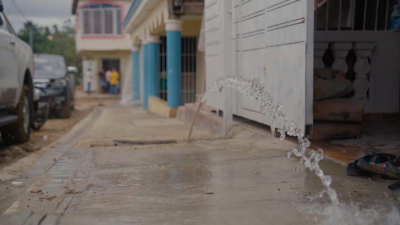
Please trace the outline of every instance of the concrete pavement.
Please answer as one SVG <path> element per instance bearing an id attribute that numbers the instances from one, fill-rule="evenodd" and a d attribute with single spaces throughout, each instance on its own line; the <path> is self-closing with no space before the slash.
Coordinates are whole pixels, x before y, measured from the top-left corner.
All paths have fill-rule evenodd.
<path id="1" fill-rule="evenodd" d="M 230 138 L 226 139 L 203 130 L 194 130 L 192 144 L 184 143 L 187 137 L 188 127 L 175 119 L 162 119 L 144 112 L 140 108 L 119 106 L 103 108 L 97 117 L 90 122 L 78 138 L 73 137 L 67 150 L 50 169 L 35 182 L 5 213 L 0 219 L 1 224 L 9 223 L 22 224 L 30 221 L 34 224 L 90 224 L 130 223 L 147 224 L 317 224 L 323 223 L 357 224 L 352 210 L 361 214 L 357 221 L 364 221 L 364 214 L 350 202 L 359 203 L 361 208 L 377 205 L 386 209 L 379 212 L 377 218 L 385 217 L 392 207 L 398 208 L 400 197 L 398 193 L 387 190 L 388 181 L 379 179 L 373 180 L 346 176 L 342 166 L 325 159 L 321 165 L 325 172 L 333 176 L 333 185 L 342 201 L 348 203 L 349 208 L 337 209 L 332 214 L 329 202 L 326 197 L 309 202 L 309 198 L 318 194 L 322 189 L 321 183 L 313 173 L 305 170 L 301 165 L 299 172 L 293 172 L 299 162 L 297 158 L 285 159 L 281 157 L 297 145 L 290 141 L 281 141 L 275 138 L 265 129 L 242 125 L 237 125 L 231 130 Z M 132 141 L 133 145 L 117 145 L 114 140 Z M 153 144 L 159 141 L 177 141 L 172 144 Z M 147 145 L 135 145 L 136 141 L 154 143 Z"/>

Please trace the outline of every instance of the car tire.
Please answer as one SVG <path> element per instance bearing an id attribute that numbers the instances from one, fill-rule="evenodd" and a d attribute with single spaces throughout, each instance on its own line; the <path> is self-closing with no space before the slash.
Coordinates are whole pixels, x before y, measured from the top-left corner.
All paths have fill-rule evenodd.
<path id="1" fill-rule="evenodd" d="M 32 124 L 32 129 L 35 131 L 39 131 L 44 124 L 44 122 L 38 123 L 39 122 L 34 122 L 33 126 Z"/>
<path id="2" fill-rule="evenodd" d="M 24 143 L 30 140 L 30 128 L 32 117 L 31 113 L 31 109 L 33 104 L 32 100 L 29 94 L 29 88 L 25 86 L 22 88 L 22 92 L 20 96 L 19 102 L 17 106 L 12 113 L 18 117 L 18 120 L 11 124 L 6 126 L 7 127 L 2 128 L 1 136 L 4 143 L 9 144 Z"/>
<path id="3" fill-rule="evenodd" d="M 49 103 L 46 107 L 46 112 L 44 118 L 41 118 L 38 122 L 38 118 L 35 118 L 35 119 L 32 124 L 31 128 L 35 131 L 39 131 L 43 125 L 44 125 L 48 118 L 50 113 L 50 104 L 52 103 Z"/>
<path id="4" fill-rule="evenodd" d="M 74 111 L 75 109 L 75 101 L 74 97 L 71 97 L 72 101 L 71 99 L 71 105 L 70 103 L 71 107 L 71 110 Z"/>
<path id="5" fill-rule="evenodd" d="M 71 114 L 71 98 L 70 94 L 67 94 L 67 99 L 66 101 L 59 111 L 58 116 L 61 118 L 70 118 Z"/>

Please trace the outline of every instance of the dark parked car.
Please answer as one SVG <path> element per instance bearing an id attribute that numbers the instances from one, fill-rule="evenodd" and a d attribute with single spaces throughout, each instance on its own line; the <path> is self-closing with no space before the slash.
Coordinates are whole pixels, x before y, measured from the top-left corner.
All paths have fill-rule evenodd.
<path id="1" fill-rule="evenodd" d="M 49 89 L 55 92 L 51 102 L 51 114 L 63 118 L 69 118 L 71 115 L 71 111 L 74 107 L 74 92 L 72 91 L 73 81 L 73 77 L 67 72 L 67 68 L 63 57 L 58 55 L 42 54 L 34 54 L 35 68 L 35 74 L 34 81 L 35 87 L 39 87 Z"/>

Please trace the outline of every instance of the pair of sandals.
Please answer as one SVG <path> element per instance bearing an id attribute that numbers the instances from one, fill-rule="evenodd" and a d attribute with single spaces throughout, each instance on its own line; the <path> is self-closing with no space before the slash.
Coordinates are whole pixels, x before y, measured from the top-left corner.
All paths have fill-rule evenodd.
<path id="1" fill-rule="evenodd" d="M 383 176 L 391 179 L 400 180 L 400 156 L 396 156 L 391 154 L 378 154 L 371 152 L 349 164 L 346 167 L 346 174 L 353 176 L 365 176 L 370 174 L 374 174 Z M 396 189 L 400 188 L 400 181 L 389 186 L 389 189 Z"/>

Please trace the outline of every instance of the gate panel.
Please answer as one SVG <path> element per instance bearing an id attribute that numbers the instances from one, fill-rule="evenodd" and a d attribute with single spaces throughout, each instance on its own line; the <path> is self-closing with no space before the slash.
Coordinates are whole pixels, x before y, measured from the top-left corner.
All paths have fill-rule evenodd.
<path id="1" fill-rule="evenodd" d="M 220 76 L 232 75 L 252 79 L 258 76 L 266 89 L 273 96 L 275 106 L 279 103 L 283 105 L 282 111 L 289 119 L 294 121 L 304 135 L 306 132 L 306 126 L 312 124 L 313 78 L 313 28 L 314 14 L 313 5 L 314 1 L 298 0 L 232 0 L 231 10 L 226 8 L 231 1 L 205 0 L 206 52 L 206 64 L 207 86 L 211 85 Z M 233 112 L 238 115 L 279 128 L 283 126 L 283 121 L 276 121 L 276 124 L 271 124 L 271 119 L 260 112 L 260 102 L 234 92 Z M 224 98 L 223 92 L 216 91 L 211 99 L 206 102 L 210 105 L 222 110 Z M 231 12 L 231 23 L 227 24 L 220 15 L 224 15 L 227 9 Z M 231 38 L 231 48 L 226 38 L 228 34 Z M 227 63 L 226 59 L 232 54 L 232 61 Z M 224 74 L 225 71 L 232 71 L 231 74 Z M 230 30 L 226 28 L 232 26 Z"/>
<path id="2" fill-rule="evenodd" d="M 223 44 L 223 32 L 225 28 L 223 21 L 223 16 L 225 1 L 217 0 L 205 0 L 205 25 L 205 31 L 206 35 L 205 40 L 206 52 L 206 84 L 208 88 L 216 81 L 219 76 L 223 76 L 224 59 L 223 48 L 221 47 Z M 223 106 L 223 92 L 220 90 L 213 92 L 213 97 L 207 100 L 207 104 L 219 109 Z M 224 35 L 230 35 L 229 33 Z"/>
<path id="3" fill-rule="evenodd" d="M 306 125 L 312 125 L 312 119 L 313 65 L 313 1 L 299 0 L 275 0 L 266 2 L 266 71 L 266 90 L 270 92 L 274 100 L 274 104 L 281 103 L 283 112 L 289 119 L 294 121 L 304 135 L 306 132 Z M 282 121 L 277 121 L 276 127 L 282 128 L 283 124 Z"/>
<path id="4" fill-rule="evenodd" d="M 252 0 L 244 2 L 240 2 L 234 6 L 233 36 L 235 49 L 236 75 L 251 79 L 258 76 L 274 100 L 275 105 L 279 103 L 283 105 L 282 111 L 290 119 L 296 122 L 301 131 L 305 133 L 307 125 L 312 125 L 312 83 L 313 73 L 312 69 L 313 31 L 313 1 L 299 0 Z M 274 125 L 269 117 L 260 113 L 260 101 L 250 100 L 244 96 L 238 94 L 235 113 L 248 118 L 279 128 L 283 127 L 283 121 L 277 120 Z"/>
<path id="5" fill-rule="evenodd" d="M 251 0 L 249 1 L 238 1 L 233 10 L 233 19 L 234 17 L 233 27 L 234 47 L 235 49 L 233 71 L 237 71 L 236 76 L 241 76 L 248 79 L 252 79 L 258 76 L 264 83 L 265 51 L 265 40 L 266 36 L 265 31 L 266 24 L 265 7 L 265 0 Z M 265 115 L 260 113 L 260 102 L 249 98 L 241 94 L 236 94 L 236 102 L 234 112 L 239 115 L 262 123 L 267 123 Z"/>

